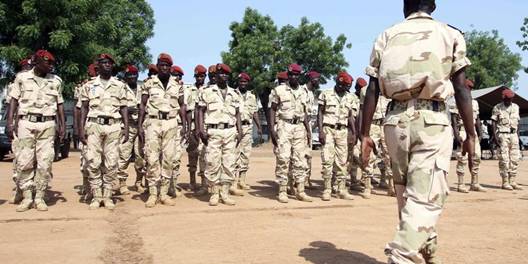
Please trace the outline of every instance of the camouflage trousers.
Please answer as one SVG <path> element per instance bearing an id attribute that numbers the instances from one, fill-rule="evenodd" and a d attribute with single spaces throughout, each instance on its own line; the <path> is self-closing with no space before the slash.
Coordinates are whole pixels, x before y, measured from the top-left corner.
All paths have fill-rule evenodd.
<path id="1" fill-rule="evenodd" d="M 447 180 L 452 144 L 445 144 L 452 141 L 452 130 L 446 113 L 428 110 L 425 103 L 415 105 L 415 99 L 398 104 L 407 104 L 407 108 L 390 111 L 386 117 L 384 130 L 389 154 L 391 158 L 395 185 L 406 186 L 403 195 L 405 202 L 400 211 L 400 222 L 394 240 L 386 245 L 385 252 L 393 263 L 423 263 L 423 256 L 418 252 L 425 249 L 429 240 L 436 239 L 435 227 L 441 213 L 449 191 Z"/>
<path id="2" fill-rule="evenodd" d="M 358 172 L 358 168 L 362 170 L 360 165 L 361 163 L 361 157 L 360 159 L 361 152 L 360 147 L 361 149 L 361 144 L 359 143 L 353 146 L 349 144 L 348 147 L 348 156 L 347 171 L 350 176 L 352 182 L 356 182 L 359 180 L 357 176 Z"/>
<path id="3" fill-rule="evenodd" d="M 11 150 L 14 155 L 13 161 L 12 178 L 13 181 L 16 185 L 18 181 L 17 165 L 17 161 L 18 145 L 18 137 L 15 135 L 13 135 L 14 137 L 11 143 Z"/>
<path id="4" fill-rule="evenodd" d="M 54 156 L 55 121 L 39 122 L 32 122 L 25 120 L 20 120 L 18 124 L 17 136 L 16 167 L 18 181 L 18 185 L 21 190 L 26 190 L 35 188 L 35 190 L 44 191 L 46 190 L 51 177 L 51 173 Z"/>
<path id="5" fill-rule="evenodd" d="M 288 181 L 288 172 L 291 165 L 291 174 L 296 183 L 304 182 L 306 177 L 307 164 L 306 161 L 306 152 L 307 140 L 305 127 L 302 123 L 298 124 L 290 124 L 278 119 L 277 130 L 278 137 L 277 142 L 277 146 L 274 150 L 276 157 L 276 168 L 275 170 L 277 182 L 282 185 L 287 185 Z"/>
<path id="6" fill-rule="evenodd" d="M 145 155 L 147 163 L 147 180 L 150 186 L 155 186 L 162 178 L 169 179 L 172 177 L 178 178 L 179 174 L 179 167 L 182 154 L 181 141 L 181 137 L 177 119 L 173 118 L 168 120 L 162 120 L 149 118 L 144 122 L 145 130 Z"/>
<path id="7" fill-rule="evenodd" d="M 517 170 L 520 158 L 519 139 L 516 133 L 498 133 L 497 135 L 499 142 L 500 149 L 499 158 L 499 169 L 501 177 L 504 178 L 513 177 L 514 179 L 517 175 Z"/>
<path id="8" fill-rule="evenodd" d="M 145 173 L 146 167 L 145 160 L 141 157 L 139 149 L 138 127 L 133 123 L 129 127 L 129 137 L 127 142 L 123 143 L 124 135 L 121 135 L 121 138 L 119 142 L 119 156 L 117 177 L 121 180 L 126 180 L 128 177 L 128 171 L 127 171 L 130 161 L 133 153 L 135 155 L 134 166 L 137 176 L 142 179 Z"/>
<path id="9" fill-rule="evenodd" d="M 86 158 L 87 146 L 81 142 L 79 143 L 80 151 L 80 171 L 84 181 L 85 178 L 86 180 L 87 183 L 88 181 L 89 176 L 88 167 L 88 163 Z"/>
<path id="10" fill-rule="evenodd" d="M 468 163 L 468 157 L 466 153 L 466 155 L 462 155 L 462 151 L 461 147 L 458 148 L 456 152 L 457 163 L 456 168 L 456 172 L 459 177 L 463 177 L 465 173 L 465 169 Z M 472 176 L 477 176 L 479 171 L 479 168 L 481 160 L 481 149 L 479 141 L 477 137 L 475 144 L 475 154 L 473 158 L 473 168 L 470 172 Z M 462 141 L 466 140 L 466 133 L 463 129 L 459 133 Z"/>
<path id="11" fill-rule="evenodd" d="M 392 172 L 390 168 L 390 158 L 388 153 L 384 135 L 382 129 L 381 123 L 372 123 L 370 131 L 370 136 L 373 140 L 375 144 L 378 154 L 376 155 L 373 154 L 369 160 L 368 166 L 365 168 L 365 172 L 366 176 L 371 177 L 373 176 L 375 167 L 377 166 L 382 174 L 382 176 L 387 176 L 388 178 L 392 178 Z"/>
<path id="12" fill-rule="evenodd" d="M 205 149 L 203 143 L 197 138 L 193 136 L 189 139 L 189 144 L 186 150 L 188 154 L 188 169 L 189 173 L 197 173 L 198 171 L 198 176 L 203 177 L 205 168 Z"/>
<path id="13" fill-rule="evenodd" d="M 243 134 L 242 139 L 238 147 L 239 153 L 236 165 L 237 176 L 238 176 L 240 172 L 244 172 L 248 171 L 249 167 L 251 150 L 252 150 L 252 144 L 253 142 L 252 135 L 253 130 L 252 129 L 252 124 L 248 125 L 246 125 L 242 126 L 242 132 Z"/>
<path id="14" fill-rule="evenodd" d="M 305 155 L 307 168 L 306 166 L 306 179 L 310 179 L 310 178 L 312 174 L 312 143 L 310 140 L 306 146 Z M 312 131 L 312 126 L 310 122 L 309 127 L 309 131 Z"/>
<path id="15" fill-rule="evenodd" d="M 116 178 L 118 166 L 119 154 L 119 143 L 121 131 L 121 127 L 120 123 L 109 125 L 103 125 L 88 121 L 86 126 L 87 142 L 85 157 L 89 178 L 90 186 L 92 190 L 99 189 L 112 189 Z"/>
<path id="16" fill-rule="evenodd" d="M 325 143 L 322 150 L 321 154 L 322 164 L 322 175 L 323 179 L 328 179 L 332 178 L 334 167 L 336 174 L 336 179 L 341 180 L 346 180 L 347 170 L 346 165 L 348 153 L 348 129 L 334 129 L 323 125 L 323 130 L 325 134 Z"/>
<path id="17" fill-rule="evenodd" d="M 223 129 L 207 129 L 208 139 L 208 145 L 204 148 L 206 149 L 205 154 L 206 163 L 205 172 L 205 176 L 211 185 L 216 185 L 226 183 L 231 183 L 235 180 L 237 153 L 238 153 L 236 144 L 237 130 L 234 126 L 233 128 Z"/>

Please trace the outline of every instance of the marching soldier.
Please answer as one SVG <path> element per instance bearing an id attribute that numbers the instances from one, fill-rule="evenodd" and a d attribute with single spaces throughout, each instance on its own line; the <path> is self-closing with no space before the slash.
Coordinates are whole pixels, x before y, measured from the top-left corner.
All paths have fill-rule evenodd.
<path id="1" fill-rule="evenodd" d="M 404 13 L 406 20 L 387 29 L 376 39 L 366 73 L 371 77 L 364 103 L 362 118 L 362 166 L 367 166 L 372 151 L 376 144 L 370 136 L 370 129 L 380 90 L 385 97 L 392 99 L 384 123 L 385 138 L 392 165 L 400 219 L 397 232 L 392 242 L 387 245 L 385 251 L 389 259 L 388 263 L 437 263 L 436 248 L 437 235 L 435 227 L 449 192 L 447 181 L 452 147 L 452 133 L 445 103 L 446 98 L 454 93 L 467 135 L 464 145 L 464 152 L 468 152 L 468 160 L 473 160 L 475 136 L 471 105 L 471 94 L 465 86 L 465 69 L 470 63 L 466 55 L 466 47 L 463 35 L 457 30 L 445 24 L 435 21 L 430 14 L 436 9 L 435 0 L 404 0 Z"/>
<path id="2" fill-rule="evenodd" d="M 235 201 L 229 197 L 229 190 L 234 181 L 235 177 L 237 147 L 240 142 L 242 136 L 239 110 L 240 102 L 239 94 L 232 88 L 228 86 L 228 76 L 231 72 L 230 66 L 220 63 L 216 67 L 216 84 L 204 90 L 200 93 L 198 116 L 198 127 L 200 136 L 206 148 L 206 166 L 205 175 L 211 186 L 212 193 L 209 200 L 209 206 L 217 206 L 220 200 L 227 205 L 235 205 Z"/>
<path id="3" fill-rule="evenodd" d="M 305 180 L 307 167 L 305 158 L 306 146 L 311 140 L 311 134 L 307 109 L 308 97 L 305 90 L 300 87 L 298 79 L 303 69 L 297 64 L 291 64 L 288 68 L 288 82 L 278 86 L 273 89 L 270 95 L 271 107 L 269 117 L 272 142 L 275 148 L 276 162 L 276 175 L 279 186 L 278 201 L 282 203 L 288 203 L 287 188 L 289 167 L 292 166 L 292 175 L 297 185 L 296 196 L 299 201 L 312 202 L 312 198 L 305 193 Z"/>
<path id="4" fill-rule="evenodd" d="M 16 135 L 17 139 L 16 161 L 18 185 L 22 192 L 23 199 L 16 209 L 17 213 L 29 210 L 32 204 L 40 211 L 47 211 L 48 208 L 44 200 L 45 192 L 51 177 L 52 166 L 54 155 L 54 140 L 57 127 L 60 140 L 64 138 L 65 127 L 62 91 L 62 80 L 57 76 L 50 73 L 55 63 L 55 58 L 51 53 L 45 50 L 38 50 L 32 58 L 33 69 L 18 74 L 11 88 L 9 95 L 11 99 L 7 115 L 7 135 L 12 140 Z M 35 192 L 35 197 L 33 201 L 33 188 Z M 14 122 L 16 118 L 18 122 Z"/>
<path id="5" fill-rule="evenodd" d="M 318 100 L 318 116 L 319 140 L 324 147 L 321 153 L 322 165 L 322 173 L 324 182 L 323 201 L 330 201 L 332 190 L 332 173 L 335 165 L 336 169 L 337 193 L 337 197 L 348 200 L 354 199 L 347 191 L 346 184 L 348 149 L 349 144 L 353 147 L 356 140 L 354 113 L 358 111 L 357 99 L 354 94 L 348 92 L 354 79 L 346 72 L 340 72 L 337 77 L 335 86 L 333 90 L 326 90 L 321 93 Z"/>
<path id="6" fill-rule="evenodd" d="M 502 188 L 506 190 L 520 190 L 524 189 L 516 182 L 518 164 L 520 159 L 519 138 L 519 134 L 518 125 L 520 120 L 519 111 L 519 106 L 511 101 L 516 94 L 510 89 L 506 89 L 502 91 L 503 102 L 493 107 L 491 118 L 493 122 L 492 124 L 495 135 L 495 143 L 500 147 L 499 162 L 499 167 L 500 175 L 502 178 Z"/>
<path id="7" fill-rule="evenodd" d="M 159 184 L 159 199 L 162 204 L 173 206 L 175 203 L 168 194 L 171 178 L 178 175 L 173 175 L 175 171 L 179 166 L 182 153 L 181 141 L 185 140 L 187 123 L 185 118 L 186 106 L 184 100 L 183 87 L 175 78 L 170 75 L 170 69 L 174 62 L 169 54 L 161 53 L 158 57 L 157 64 L 158 74 L 143 84 L 139 118 L 139 127 L 140 149 L 146 151 L 145 155 L 147 162 L 147 177 L 149 188 L 149 197 L 145 204 L 148 209 L 154 207 L 158 199 L 158 182 Z M 178 123 L 178 116 L 182 121 L 181 132 Z M 148 115 L 145 120 L 146 112 Z"/>

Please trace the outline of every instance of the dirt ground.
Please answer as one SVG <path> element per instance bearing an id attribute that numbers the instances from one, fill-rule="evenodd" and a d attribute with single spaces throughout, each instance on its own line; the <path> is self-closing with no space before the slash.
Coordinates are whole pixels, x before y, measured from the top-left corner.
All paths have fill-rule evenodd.
<path id="1" fill-rule="evenodd" d="M 352 201 L 333 200 L 325 203 L 319 199 L 312 203 L 304 203 L 291 199 L 289 204 L 280 204 L 275 200 L 276 186 L 274 182 L 274 158 L 269 144 L 253 150 L 249 176 L 252 188 L 245 197 L 236 197 L 237 205 L 233 207 L 223 205 L 208 207 L 207 197 L 195 197 L 189 192 L 176 200 L 177 204 L 174 208 L 160 205 L 151 210 L 144 207 L 144 197 L 135 193 L 125 196 L 116 196 L 117 208 L 113 212 L 103 209 L 89 212 L 88 205 L 80 202 L 76 189 L 82 180 L 79 171 L 79 152 L 73 152 L 70 158 L 54 163 L 54 176 L 48 196 L 49 212 L 30 211 L 23 213 L 15 213 L 15 206 L 6 202 L 11 193 L 11 161 L 0 161 L 0 259 L 0 263 L 237 263 L 386 263 L 383 247 L 393 237 L 397 223 L 396 199 L 385 196 L 382 191 L 368 200 L 357 197 Z M 452 192 L 438 226 L 440 255 L 444 263 L 526 263 L 528 244 L 528 162 L 522 162 L 519 171 L 519 182 L 525 185 L 525 191 L 506 191 L 499 189 L 498 161 L 483 161 L 481 168 L 481 181 L 489 192 L 464 194 Z M 315 184 L 321 185 L 319 152 L 314 151 L 313 167 Z M 183 162 L 181 183 L 187 186 L 186 158 Z M 455 181 L 454 165 L 452 161 L 449 179 L 452 187 Z M 320 198 L 321 190 L 312 190 L 309 194 Z M 128 182 L 133 185 L 134 175 Z"/>

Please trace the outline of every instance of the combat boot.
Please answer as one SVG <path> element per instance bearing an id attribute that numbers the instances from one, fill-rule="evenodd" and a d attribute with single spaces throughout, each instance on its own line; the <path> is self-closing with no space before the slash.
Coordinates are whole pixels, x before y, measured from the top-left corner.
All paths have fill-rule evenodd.
<path id="1" fill-rule="evenodd" d="M 280 184 L 279 189 L 278 197 L 278 201 L 281 203 L 288 203 L 288 196 L 287 192 L 288 186 L 287 184 Z"/>
<path id="2" fill-rule="evenodd" d="M 211 193 L 212 191 L 209 201 L 209 205 L 212 206 L 217 206 L 219 202 L 219 185 L 216 184 L 211 187 Z"/>
<path id="3" fill-rule="evenodd" d="M 120 188 L 119 189 L 119 193 L 122 195 L 128 195 L 129 193 L 128 187 L 127 187 L 126 183 L 126 179 L 119 179 Z"/>
<path id="4" fill-rule="evenodd" d="M 293 195 L 297 194 L 295 192 L 295 184 L 293 179 L 289 178 L 288 180 L 287 189 L 287 195 Z"/>
<path id="5" fill-rule="evenodd" d="M 23 197 L 22 192 L 18 186 L 16 186 L 12 196 L 9 200 L 9 204 L 14 204 L 19 203 L 22 199 Z"/>
<path id="6" fill-rule="evenodd" d="M 168 190 L 170 185 L 170 180 L 166 179 L 162 179 L 161 181 L 160 190 L 160 202 L 165 205 L 172 206 L 176 205 L 175 204 L 175 203 L 168 194 Z M 175 186 L 175 190 L 177 189 Z"/>
<path id="7" fill-rule="evenodd" d="M 34 204 L 36 209 L 39 211 L 47 211 L 48 209 L 48 207 L 44 200 L 45 191 L 39 190 L 37 190 L 35 194 Z"/>
<path id="8" fill-rule="evenodd" d="M 388 189 L 388 185 L 386 179 L 387 179 L 386 174 L 386 170 L 384 169 L 380 169 L 381 174 L 380 179 L 380 181 L 378 185 L 378 188 L 383 189 Z"/>
<path id="9" fill-rule="evenodd" d="M 144 186 L 143 186 L 141 181 L 136 181 L 135 183 L 136 191 L 141 194 L 142 193 L 146 192 L 145 191 L 145 190 Z"/>
<path id="10" fill-rule="evenodd" d="M 322 196 L 322 200 L 325 201 L 330 201 L 331 199 L 332 189 L 332 185 L 331 178 L 324 178 L 324 188 Z"/>
<path id="11" fill-rule="evenodd" d="M 103 194 L 102 193 L 102 189 L 100 188 L 98 188 L 93 190 L 92 200 L 89 206 L 89 209 L 92 210 L 97 209 L 100 207 L 102 199 Z"/>
<path id="12" fill-rule="evenodd" d="M 195 195 L 198 196 L 200 196 L 205 195 L 209 193 L 207 180 L 206 179 L 204 176 L 201 176 L 201 185 L 199 189 L 195 191 Z"/>
<path id="13" fill-rule="evenodd" d="M 23 212 L 29 210 L 33 202 L 33 196 L 32 191 L 31 189 L 27 189 L 23 191 L 23 199 L 17 207 L 16 210 L 18 212 Z"/>
<path id="14" fill-rule="evenodd" d="M 478 182 L 478 175 L 472 175 L 472 177 L 470 189 L 472 191 L 482 192 L 486 192 L 487 191 L 486 188 L 482 187 Z"/>
<path id="15" fill-rule="evenodd" d="M 305 193 L 305 187 L 304 182 L 301 182 L 297 183 L 296 197 L 299 201 L 308 202 L 313 202 L 313 199 Z"/>
<path id="16" fill-rule="evenodd" d="M 112 199 L 112 189 L 104 189 L 103 194 L 103 204 L 105 208 L 111 210 L 115 209 L 115 204 Z"/>
<path id="17" fill-rule="evenodd" d="M 229 193 L 236 196 L 244 196 L 244 191 L 240 189 L 238 189 L 238 179 L 235 178 L 234 182 L 233 183 L 230 187 L 229 189 Z"/>
<path id="18" fill-rule="evenodd" d="M 350 191 L 354 191 L 361 192 L 365 189 L 364 188 L 361 183 L 361 181 L 360 181 L 355 178 L 353 178 L 350 183 L 350 188 L 349 186 Z"/>
<path id="19" fill-rule="evenodd" d="M 364 190 L 359 194 L 365 199 L 370 199 L 372 191 L 371 177 L 365 177 L 363 181 L 364 185 L 365 185 Z"/>
<path id="20" fill-rule="evenodd" d="M 509 179 L 510 184 L 513 189 L 516 190 L 523 190 L 523 188 L 517 183 L 516 182 L 516 177 L 514 176 L 510 176 Z"/>
<path id="21" fill-rule="evenodd" d="M 238 187 L 243 190 L 250 190 L 250 186 L 246 184 L 247 175 L 247 171 L 241 171 L 239 175 Z"/>
<path id="22" fill-rule="evenodd" d="M 175 198 L 182 197 L 183 195 L 182 190 L 179 186 L 178 183 L 178 179 L 177 177 L 173 177 L 171 181 L 170 179 L 169 185 L 169 189 L 168 190 L 172 189 L 173 191 L 172 193 Z"/>
<path id="23" fill-rule="evenodd" d="M 509 190 L 513 190 L 513 188 L 510 184 L 507 175 L 506 177 L 502 177 L 502 189 Z"/>
<path id="24" fill-rule="evenodd" d="M 464 182 L 464 175 L 458 175 L 457 192 L 464 193 L 469 193 L 469 191 L 465 185 Z"/>
<path id="25" fill-rule="evenodd" d="M 222 183 L 222 188 L 220 192 L 220 198 L 222 202 L 224 204 L 232 206 L 236 204 L 235 200 L 234 200 L 229 197 L 229 193 L 230 185 L 229 183 Z"/>
<path id="26" fill-rule="evenodd" d="M 153 186 L 149 186 L 149 195 L 147 200 L 145 204 L 145 205 L 147 208 L 151 208 L 155 206 L 157 201 L 158 195 L 158 189 L 154 184 Z"/>
<path id="27" fill-rule="evenodd" d="M 346 183 L 344 179 L 343 180 L 339 180 L 338 185 L 338 190 L 337 197 L 341 199 L 348 200 L 353 200 L 353 196 L 352 195 L 348 193 L 348 191 L 346 187 Z"/>
<path id="28" fill-rule="evenodd" d="M 436 254 L 437 248 L 437 237 L 430 239 L 426 242 L 425 246 L 424 246 L 419 252 L 422 256 L 427 264 L 441 264 L 441 262 Z"/>

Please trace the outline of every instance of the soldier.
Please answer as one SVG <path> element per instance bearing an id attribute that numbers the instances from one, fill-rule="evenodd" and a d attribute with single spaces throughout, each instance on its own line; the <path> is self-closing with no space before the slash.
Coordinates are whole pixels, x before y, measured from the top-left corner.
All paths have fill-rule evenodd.
<path id="1" fill-rule="evenodd" d="M 170 183 L 169 192 L 175 198 L 183 196 L 181 189 L 178 185 L 178 183 L 181 158 L 178 158 L 175 162 L 174 166 L 174 170 L 172 174 Z M 184 85 L 182 78 L 184 76 L 184 72 L 182 68 L 176 65 L 172 65 L 170 69 L 171 76 L 175 78 L 176 82 L 181 85 L 184 92 L 184 101 L 187 107 L 187 97 L 185 96 L 185 92 L 187 89 L 188 85 Z M 179 131 L 182 131 L 182 124 L 184 121 L 187 122 L 188 120 L 182 121 L 178 115 L 177 119 L 178 121 Z M 187 148 L 189 143 L 186 142 L 182 142 L 181 147 Z M 186 118 L 187 118 L 187 113 L 185 114 Z M 188 135 L 185 136 L 188 138 Z"/>
<path id="2" fill-rule="evenodd" d="M 308 79 L 306 84 L 301 87 L 306 90 L 305 91 L 307 95 L 308 100 L 307 105 L 307 109 L 309 121 L 309 129 L 311 134 L 313 124 L 312 123 L 312 115 L 314 115 L 314 104 L 315 102 L 314 93 L 319 87 L 320 77 L 320 73 L 312 70 L 306 74 Z M 305 153 L 307 165 L 306 178 L 306 185 L 310 188 L 312 188 L 311 176 L 312 160 L 312 142 L 310 141 L 306 146 L 306 151 Z"/>
<path id="3" fill-rule="evenodd" d="M 321 93 L 318 100 L 318 114 L 319 140 L 324 147 L 321 153 L 322 165 L 322 174 L 324 182 L 324 189 L 322 197 L 322 201 L 330 201 L 332 190 L 332 173 L 335 165 L 336 171 L 336 179 L 338 187 L 337 192 L 337 197 L 342 199 L 349 200 L 353 199 L 346 188 L 346 166 L 348 155 L 348 145 L 353 146 L 356 140 L 354 113 L 358 111 L 357 99 L 354 94 L 348 92 L 354 79 L 346 72 L 342 72 L 337 75 L 335 88 L 332 90 L 326 90 Z"/>
<path id="4" fill-rule="evenodd" d="M 367 166 L 371 152 L 376 146 L 370 135 L 370 129 L 380 90 L 383 95 L 392 100 L 384 122 L 385 137 L 392 164 L 397 197 L 400 220 L 394 240 L 387 245 L 385 251 L 391 263 L 433 263 L 439 263 L 435 254 L 437 237 L 435 227 L 449 192 L 447 181 L 452 145 L 452 132 L 444 100 L 454 92 L 459 111 L 468 135 L 463 144 L 464 152 L 468 152 L 468 160 L 473 160 L 475 136 L 471 105 L 471 94 L 465 86 L 465 68 L 471 63 L 466 56 L 466 47 L 463 35 L 457 30 L 445 24 L 435 21 L 430 14 L 436 9 L 435 0 L 404 0 L 404 13 L 406 20 L 389 28 L 376 39 L 366 73 L 371 77 L 364 103 L 362 118 L 362 165 Z"/>
<path id="5" fill-rule="evenodd" d="M 93 197 L 88 209 L 96 209 L 100 207 L 102 202 L 105 208 L 112 210 L 116 207 L 112 199 L 113 185 L 116 178 L 118 167 L 120 138 L 122 139 L 121 143 L 127 142 L 129 137 L 128 124 L 128 117 L 126 85 L 112 76 L 112 70 L 115 62 L 111 55 L 107 54 L 100 54 L 97 58 L 98 71 L 99 75 L 95 78 L 84 85 L 81 90 L 80 99 L 82 103 L 81 112 L 81 121 L 86 120 L 86 122 L 80 122 L 79 125 L 81 142 L 86 146 L 85 158 L 87 163 L 90 185 Z"/>
<path id="6" fill-rule="evenodd" d="M 128 175 L 127 171 L 133 152 L 135 157 L 134 164 L 136 175 L 135 186 L 138 192 L 142 193 L 144 189 L 142 182 L 146 172 L 145 161 L 139 152 L 138 127 L 139 103 L 138 84 L 137 86 L 138 74 L 138 68 L 130 64 L 125 70 L 124 80 L 126 84 L 126 90 L 129 130 L 129 134 L 128 141 L 124 142 L 124 135 L 122 135 L 121 144 L 119 144 L 119 158 L 117 175 L 119 180 L 119 192 L 123 195 L 129 194 L 129 191 L 126 182 Z"/>
<path id="7" fill-rule="evenodd" d="M 150 79 L 151 79 L 153 75 L 154 76 L 158 74 L 158 69 L 156 65 L 157 64 L 149 64 L 148 67 L 148 77 L 143 81 L 145 82 Z"/>
<path id="8" fill-rule="evenodd" d="M 200 94 L 198 117 L 198 127 L 200 136 L 206 148 L 206 167 L 205 174 L 211 186 L 212 194 L 209 200 L 209 206 L 217 206 L 220 199 L 225 205 L 235 205 L 235 201 L 229 197 L 229 190 L 235 178 L 235 172 L 237 147 L 241 140 L 242 136 L 240 114 L 239 108 L 240 104 L 240 96 L 234 89 L 228 86 L 228 75 L 232 72 L 228 65 L 219 63 L 216 67 L 216 84 L 207 89 L 204 89 Z"/>
<path id="9" fill-rule="evenodd" d="M 303 69 L 297 64 L 291 64 L 288 68 L 288 82 L 275 87 L 270 94 L 271 107 L 269 116 L 270 122 L 270 133 L 275 150 L 276 160 L 276 176 L 279 186 L 278 201 L 282 203 L 288 203 L 287 188 L 289 167 L 292 166 L 292 175 L 297 185 L 296 197 L 299 201 L 312 202 L 312 198 L 307 195 L 304 190 L 307 165 L 305 157 L 306 147 L 311 141 L 311 132 L 309 129 L 308 106 L 307 108 L 308 99 L 305 90 L 300 87 L 298 79 Z"/>
<path id="10" fill-rule="evenodd" d="M 255 123 L 260 140 L 262 137 L 262 131 L 259 119 L 258 112 L 257 101 L 255 95 L 248 90 L 248 86 L 251 79 L 247 73 L 241 72 L 238 77 L 238 85 L 239 83 L 238 91 L 240 94 L 240 113 L 242 133 L 242 139 L 238 149 L 240 150 L 236 164 L 236 170 L 234 182 L 230 190 L 231 194 L 243 196 L 244 194 L 244 190 L 248 190 L 251 188 L 246 184 L 247 176 L 247 172 L 249 168 L 249 162 L 253 139 L 253 122 Z"/>
<path id="11" fill-rule="evenodd" d="M 168 194 L 171 177 L 177 177 L 174 173 L 180 171 L 175 171 L 175 167 L 179 167 L 180 158 L 182 154 L 181 141 L 185 140 L 187 123 L 185 118 L 186 106 L 184 101 L 183 86 L 179 84 L 175 78 L 170 75 L 170 67 L 174 64 L 171 56 L 165 53 L 161 53 L 158 57 L 157 63 L 158 75 L 153 77 L 143 84 L 139 118 L 139 128 L 140 150 L 146 150 L 145 156 L 147 160 L 147 178 L 149 186 L 149 197 L 145 204 L 148 209 L 154 207 L 158 199 L 158 182 L 160 186 L 159 191 L 159 199 L 162 204 L 171 206 L 176 205 Z M 181 131 L 178 122 L 178 116 L 182 120 Z M 147 112 L 149 117 L 145 119 Z"/>
<path id="12" fill-rule="evenodd" d="M 183 84 L 182 77 L 184 76 L 184 72 L 183 72 L 182 68 L 176 65 L 172 65 L 171 68 L 170 73 L 171 71 L 171 76 L 173 76 L 175 78 L 178 83 Z"/>
<path id="13" fill-rule="evenodd" d="M 17 139 L 16 161 L 18 184 L 23 194 L 23 199 L 16 209 L 17 213 L 29 210 L 34 201 L 37 211 L 47 211 L 48 208 L 44 200 L 45 192 L 51 177 L 52 164 L 54 156 L 54 150 L 53 145 L 57 128 L 60 141 L 64 138 L 65 127 L 62 91 L 62 80 L 57 76 L 50 73 L 54 67 L 55 59 L 51 53 L 45 50 L 38 50 L 31 59 L 34 64 L 34 69 L 17 74 L 9 95 L 11 99 L 7 115 L 7 136 L 12 140 L 16 135 Z M 32 189 L 35 189 L 35 199 L 33 200 Z M 15 123 L 15 117 L 20 121 Z"/>
<path id="14" fill-rule="evenodd" d="M 208 80 L 209 78 L 208 86 L 212 86 L 216 84 L 216 65 L 210 65 L 208 69 Z"/>
<path id="15" fill-rule="evenodd" d="M 360 153 L 360 144 L 356 144 L 356 142 L 353 142 L 354 145 L 349 144 L 348 170 L 351 178 L 350 181 L 350 190 L 363 192 L 363 188 L 360 181 L 357 176 L 358 168 L 362 167 L 361 166 Z M 361 77 L 357 79 L 355 87 L 354 98 L 358 107 L 357 111 L 354 114 L 355 125 L 356 131 L 359 131 L 360 117 L 359 119 L 360 113 L 359 109 L 361 109 L 362 103 L 360 100 L 361 93 L 361 89 L 367 86 L 367 82 Z M 357 142 L 357 136 L 356 139 Z M 363 169 L 362 172 L 363 175 Z"/>
<path id="16" fill-rule="evenodd" d="M 484 192 L 487 190 L 478 183 L 478 175 L 481 158 L 480 138 L 482 138 L 482 133 L 481 124 L 479 116 L 479 106 L 477 100 L 472 100 L 472 106 L 474 122 L 477 137 L 475 145 L 475 153 L 473 163 L 473 167 L 471 171 L 471 185 L 469 190 L 465 187 L 464 180 L 464 173 L 467 162 L 467 156 L 462 154 L 461 146 L 466 137 L 466 133 L 459 114 L 455 104 L 450 105 L 451 119 L 451 123 L 453 130 L 454 137 L 458 147 L 456 153 L 457 163 L 456 170 L 458 178 L 457 191 L 463 193 L 467 193 L 470 191 L 468 190 Z M 471 80 L 466 80 L 466 85 L 471 91 L 474 85 Z"/>
<path id="17" fill-rule="evenodd" d="M 493 122 L 492 124 L 495 135 L 495 144 L 500 147 L 499 162 L 499 167 L 500 175 L 502 178 L 502 189 L 509 190 L 520 190 L 524 189 L 516 183 L 517 169 L 520 157 L 519 140 L 519 134 L 518 125 L 520 120 L 519 111 L 519 106 L 511 101 L 516 94 L 510 89 L 505 89 L 502 93 L 503 102 L 494 106 L 491 118 Z"/>

